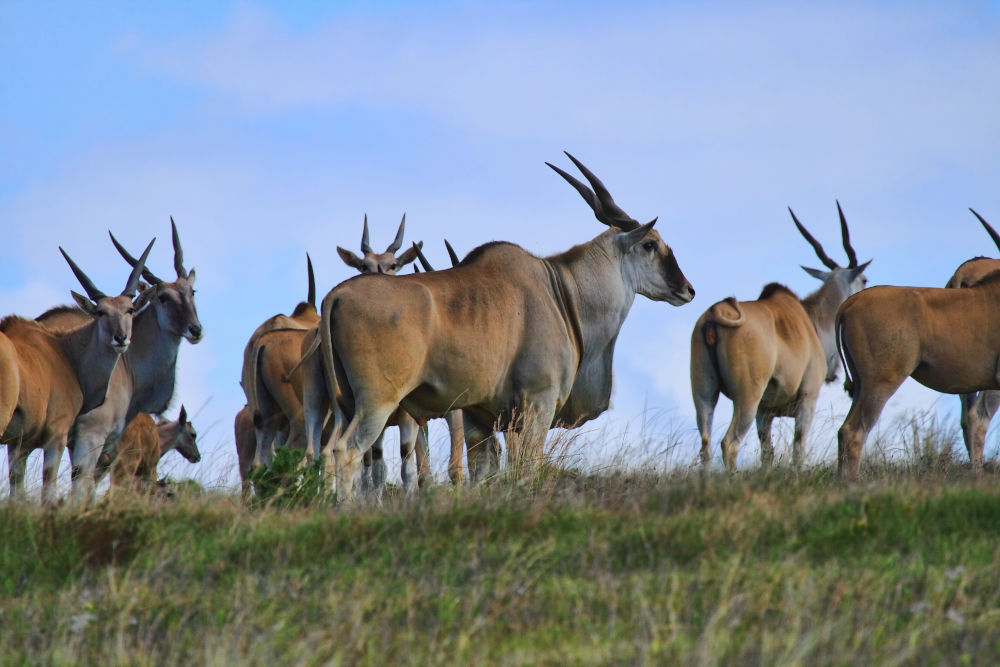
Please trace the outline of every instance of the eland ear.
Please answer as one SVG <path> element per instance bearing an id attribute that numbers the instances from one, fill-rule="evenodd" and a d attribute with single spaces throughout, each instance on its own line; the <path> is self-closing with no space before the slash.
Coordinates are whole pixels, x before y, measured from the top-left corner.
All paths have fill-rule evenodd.
<path id="1" fill-rule="evenodd" d="M 825 281 L 829 277 L 830 273 L 822 270 L 815 269 L 800 265 L 803 270 L 811 276 L 821 281 Z"/>
<path id="2" fill-rule="evenodd" d="M 156 286 L 140 285 L 141 289 L 138 295 L 133 301 L 133 308 L 138 311 L 146 305 L 152 297 L 156 290 Z"/>
<path id="3" fill-rule="evenodd" d="M 615 237 L 621 248 L 626 252 L 630 251 L 632 248 L 643 240 L 653 228 L 658 218 L 654 218 L 653 220 L 632 230 L 620 232 Z"/>
<path id="4" fill-rule="evenodd" d="M 178 421 L 183 425 L 187 420 L 187 415 L 185 406 L 182 404 L 178 418 Z"/>
<path id="5" fill-rule="evenodd" d="M 74 300 L 81 309 L 88 314 L 95 317 L 99 315 L 99 311 L 93 302 L 89 298 L 74 291 L 70 291 Z"/>
<path id="6" fill-rule="evenodd" d="M 196 273 L 193 267 L 187 271 L 186 277 L 189 285 L 194 285 L 196 278 Z"/>
<path id="7" fill-rule="evenodd" d="M 341 259 L 350 267 L 360 270 L 363 265 L 363 260 L 354 253 L 339 246 L 338 245 L 337 251 Z"/>
<path id="8" fill-rule="evenodd" d="M 400 255 L 396 257 L 400 268 L 401 267 L 414 261 L 418 256 L 419 252 L 422 247 L 422 241 L 421 241 L 414 244 Z"/>
<path id="9" fill-rule="evenodd" d="M 862 274 L 869 265 L 872 260 L 868 260 L 868 261 L 856 267 L 853 267 L 850 269 L 849 278 L 852 281 Z"/>

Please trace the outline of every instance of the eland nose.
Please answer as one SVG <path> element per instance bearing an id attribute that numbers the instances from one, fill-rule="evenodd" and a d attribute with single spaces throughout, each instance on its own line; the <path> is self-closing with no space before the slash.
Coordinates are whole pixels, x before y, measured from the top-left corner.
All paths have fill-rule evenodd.
<path id="1" fill-rule="evenodd" d="M 128 337 L 124 334 L 119 333 L 119 334 L 114 335 L 113 339 L 116 346 L 122 346 L 126 345 L 128 341 Z"/>
<path id="2" fill-rule="evenodd" d="M 195 325 L 190 325 L 188 330 L 191 336 L 196 339 L 200 338 L 202 334 L 202 327 L 199 325 Z"/>

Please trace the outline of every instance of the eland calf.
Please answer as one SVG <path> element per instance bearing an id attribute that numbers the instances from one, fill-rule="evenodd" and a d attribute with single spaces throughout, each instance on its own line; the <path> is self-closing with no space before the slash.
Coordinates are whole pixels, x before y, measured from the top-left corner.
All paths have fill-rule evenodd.
<path id="1" fill-rule="evenodd" d="M 841 267 L 826 254 L 821 245 L 805 228 L 789 208 L 794 223 L 829 271 L 801 267 L 810 275 L 822 281 L 822 287 L 802 300 L 785 286 L 775 283 L 765 286 L 757 300 L 740 302 L 729 298 L 714 304 L 698 320 L 692 332 L 690 370 L 692 390 L 701 440 L 701 460 L 705 465 L 711 461 L 710 439 L 713 414 L 720 392 L 733 401 L 733 418 L 721 442 L 724 465 L 731 470 L 735 468 L 739 445 L 755 418 L 761 447 L 761 461 L 764 466 L 773 464 L 774 450 L 771 441 L 771 428 L 774 417 L 795 417 L 795 426 L 792 446 L 793 466 L 800 467 L 803 461 L 805 439 L 811 424 L 819 391 L 823 383 L 834 381 L 839 364 L 833 325 L 838 306 L 865 285 L 863 273 L 871 261 L 860 265 L 850 241 L 847 224 L 838 201 L 843 245 L 849 260 L 848 267 Z"/>
<path id="2" fill-rule="evenodd" d="M 642 226 L 616 205 L 605 186 L 582 163 L 566 153 L 591 184 L 592 190 L 558 167 L 549 165 L 577 190 L 608 229 L 593 239 L 559 254 L 542 259 L 511 243 L 493 242 L 475 249 L 455 269 L 394 277 L 365 275 L 343 282 L 328 293 L 322 302 L 319 342 L 325 385 L 338 389 L 353 412 L 348 423 L 339 401 L 333 401 L 337 494 L 342 500 L 355 497 L 363 453 L 374 443 L 390 418 L 400 407 L 417 419 L 438 417 L 453 409 L 463 409 L 466 437 L 470 445 L 470 471 L 489 472 L 479 461 L 496 428 L 521 431 L 521 442 L 539 447 L 552 426 L 574 426 L 601 415 L 609 406 L 614 345 L 636 294 L 679 307 L 695 296 L 672 251 L 653 228 L 656 219 Z M 508 460 L 517 461 L 516 453 L 508 446 Z"/>
<path id="3" fill-rule="evenodd" d="M 847 375 L 845 386 L 852 399 L 852 405 L 838 433 L 838 467 L 842 476 L 853 479 L 858 475 L 863 444 L 889 399 L 908 376 L 941 393 L 965 394 L 1000 389 L 1000 273 L 992 273 L 964 289 L 876 286 L 854 295 L 841 306 L 836 319 L 836 332 Z"/>
<path id="4" fill-rule="evenodd" d="M 123 432 L 119 443 L 117 456 L 110 466 L 110 482 L 112 487 L 125 490 L 149 492 L 154 488 L 158 478 L 158 462 L 170 451 L 175 450 L 191 463 L 199 462 L 201 457 L 197 444 L 197 433 L 187 417 L 186 408 L 182 405 L 177 420 L 156 422 L 150 414 L 142 413 L 134 418 Z"/>

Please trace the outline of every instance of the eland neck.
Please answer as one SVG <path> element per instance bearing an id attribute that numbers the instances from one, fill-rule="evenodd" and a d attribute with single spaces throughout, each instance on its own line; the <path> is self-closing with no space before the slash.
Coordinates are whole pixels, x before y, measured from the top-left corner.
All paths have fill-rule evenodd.
<path id="1" fill-rule="evenodd" d="M 822 343 L 828 366 L 828 382 L 835 377 L 840 362 L 836 344 L 835 329 L 835 321 L 837 310 L 849 295 L 836 280 L 831 278 L 825 281 L 821 287 L 801 300 L 802 305 L 809 317 Z"/>
<path id="2" fill-rule="evenodd" d="M 563 253 L 546 258 L 546 264 L 554 270 L 553 277 L 558 284 L 554 286 L 565 304 L 567 313 L 578 336 L 582 357 L 587 357 L 604 352 L 608 345 L 616 339 L 634 301 L 636 290 L 626 282 L 620 263 L 606 245 L 610 243 L 611 233 L 607 232 L 589 242 L 574 247 Z"/>
<path id="3" fill-rule="evenodd" d="M 105 399 L 112 374 L 120 356 L 108 343 L 99 339 L 97 321 L 93 321 L 79 328 L 70 331 L 59 337 L 59 342 L 78 379 L 83 396 L 83 406 L 80 412 L 86 412 L 102 404 Z"/>
<path id="4" fill-rule="evenodd" d="M 133 321 L 133 331 L 132 342 L 124 355 L 124 362 L 132 381 L 133 389 L 127 420 L 131 419 L 140 412 L 159 413 L 166 409 L 174 391 L 176 361 L 181 337 L 170 333 L 160 326 L 155 307 L 150 306 L 136 315 Z"/>

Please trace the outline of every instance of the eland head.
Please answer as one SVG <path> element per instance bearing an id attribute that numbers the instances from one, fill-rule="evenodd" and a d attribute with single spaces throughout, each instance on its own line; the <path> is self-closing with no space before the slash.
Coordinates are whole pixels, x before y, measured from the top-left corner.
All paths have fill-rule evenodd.
<path id="1" fill-rule="evenodd" d="M 395 256 L 402 246 L 405 230 L 405 213 L 404 213 L 394 240 L 383 253 L 376 253 L 369 244 L 369 231 L 366 213 L 364 217 L 363 231 L 360 249 L 364 256 L 360 257 L 351 251 L 338 246 L 337 251 L 344 263 L 364 274 L 377 274 L 394 275 L 406 265 L 414 261 L 417 257 L 417 252 L 412 248 L 408 249 L 400 256 Z M 418 242 L 415 246 L 421 247 L 423 242 Z"/>

